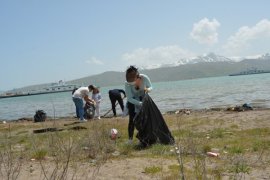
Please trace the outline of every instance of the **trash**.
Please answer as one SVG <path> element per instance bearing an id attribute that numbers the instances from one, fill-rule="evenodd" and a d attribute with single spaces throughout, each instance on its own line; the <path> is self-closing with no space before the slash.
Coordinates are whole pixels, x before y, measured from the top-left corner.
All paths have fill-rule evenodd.
<path id="1" fill-rule="evenodd" d="M 148 146 L 158 142 L 162 144 L 174 144 L 174 137 L 172 136 L 170 131 L 160 111 L 154 102 L 149 95 L 150 94 L 146 94 L 142 102 L 142 106 L 140 111 L 138 112 L 134 118 L 134 122 L 135 126 L 138 131 L 137 135 L 136 136 L 140 141 L 143 145 Z"/>
<path id="2" fill-rule="evenodd" d="M 47 116 L 45 111 L 41 110 L 37 110 L 35 115 L 34 116 L 34 122 L 44 122 L 46 120 Z"/>
<path id="3" fill-rule="evenodd" d="M 246 103 L 241 106 L 238 106 L 238 105 L 234 107 L 229 107 L 228 106 L 227 111 L 235 111 L 240 112 L 249 110 L 253 110 L 253 107 L 249 104 Z"/>
<path id="4" fill-rule="evenodd" d="M 87 119 L 93 119 L 95 115 L 95 105 L 91 103 L 87 102 L 84 107 L 84 118 Z"/>
<path id="5" fill-rule="evenodd" d="M 185 114 L 189 115 L 191 113 L 189 112 L 191 111 L 187 110 L 186 109 Z"/>
<path id="6" fill-rule="evenodd" d="M 246 110 L 253 110 L 253 107 L 249 104 L 246 103 L 241 106 Z"/>
<path id="7" fill-rule="evenodd" d="M 207 155 L 211 157 L 218 157 L 219 155 L 219 153 L 209 152 L 207 152 Z"/>
<path id="8" fill-rule="evenodd" d="M 190 115 L 191 113 L 192 112 L 188 109 L 181 109 L 177 111 L 175 111 L 175 114 L 183 114 Z"/>
<path id="9" fill-rule="evenodd" d="M 3 124 L 6 124 L 6 121 L 3 121 Z"/>
<path id="10" fill-rule="evenodd" d="M 118 132 L 118 130 L 113 128 L 112 130 L 111 128 L 111 135 L 110 135 L 112 140 L 116 140 Z"/>
<path id="11" fill-rule="evenodd" d="M 111 154 L 114 156 L 119 156 L 120 154 L 120 152 L 119 151 L 115 151 Z"/>

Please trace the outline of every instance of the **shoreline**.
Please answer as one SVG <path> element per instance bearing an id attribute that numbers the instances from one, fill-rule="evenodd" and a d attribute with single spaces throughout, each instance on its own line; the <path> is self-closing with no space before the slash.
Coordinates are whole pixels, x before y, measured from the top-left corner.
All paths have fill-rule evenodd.
<path id="1" fill-rule="evenodd" d="M 162 113 L 163 116 L 170 115 L 184 114 L 188 115 L 192 113 L 197 113 L 195 114 L 210 112 L 232 112 L 257 111 L 270 111 L 270 108 L 264 107 L 260 107 L 252 108 L 252 110 L 248 109 L 245 109 L 240 106 L 236 106 L 234 107 L 220 108 L 220 107 L 205 109 L 191 109 L 187 108 L 181 109 L 177 109 L 169 111 Z M 0 124 L 10 122 L 29 122 L 34 121 L 34 118 L 32 117 L 21 117 L 21 118 L 9 120 L 4 119 L 0 119 Z M 46 122 L 47 121 L 64 120 L 68 121 L 72 121 L 72 120 L 76 121 L 78 119 L 73 116 L 67 116 L 52 118 L 54 117 L 47 116 Z M 104 119 L 123 118 L 128 117 L 128 116 L 123 117 L 119 114 L 116 118 L 111 115 L 103 117 L 101 116 Z M 95 119 L 91 119 L 88 121 L 92 121 Z"/>

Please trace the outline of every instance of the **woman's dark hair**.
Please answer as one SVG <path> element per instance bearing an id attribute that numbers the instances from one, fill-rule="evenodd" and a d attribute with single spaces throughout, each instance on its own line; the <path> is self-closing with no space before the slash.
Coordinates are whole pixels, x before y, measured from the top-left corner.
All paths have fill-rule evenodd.
<path id="1" fill-rule="evenodd" d="M 93 85 L 89 85 L 88 88 L 90 90 L 94 91 L 94 89 L 96 93 L 99 93 L 99 88 Z"/>
<path id="2" fill-rule="evenodd" d="M 126 71 L 126 81 L 129 82 L 133 82 L 134 81 L 136 77 L 138 77 L 139 74 L 138 69 L 138 68 L 132 65 L 128 67 Z"/>
<path id="3" fill-rule="evenodd" d="M 88 88 L 90 90 L 94 90 L 95 88 L 95 86 L 93 85 L 89 85 Z"/>

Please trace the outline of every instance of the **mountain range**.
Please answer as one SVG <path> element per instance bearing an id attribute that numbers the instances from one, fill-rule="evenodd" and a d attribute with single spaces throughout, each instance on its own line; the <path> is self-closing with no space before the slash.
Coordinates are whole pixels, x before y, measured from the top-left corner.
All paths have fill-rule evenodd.
<path id="1" fill-rule="evenodd" d="M 255 57 L 243 58 L 229 58 L 222 56 L 217 55 L 213 53 L 208 54 L 203 56 L 199 56 L 194 58 L 180 59 L 174 63 L 168 64 L 160 64 L 152 66 L 152 68 L 139 69 L 140 73 L 147 74 L 150 78 L 152 82 L 172 81 L 201 78 L 209 77 L 222 76 L 226 76 L 230 74 L 235 73 L 249 69 L 254 68 L 265 70 L 270 70 L 270 54 L 267 54 Z M 85 85 L 94 84 L 101 87 L 107 86 L 120 85 L 125 82 L 125 72 L 109 71 L 103 73 L 95 75 L 85 77 L 65 82 L 68 84 L 70 83 L 72 84 Z M 11 92 L 26 91 L 43 88 L 50 84 L 41 84 L 39 85 L 29 86 L 13 90 Z"/>
<path id="2" fill-rule="evenodd" d="M 217 55 L 213 53 L 211 53 L 204 56 L 199 56 L 195 58 L 185 59 L 181 59 L 172 64 L 168 64 L 154 65 L 159 68 L 141 69 L 139 73 L 147 74 L 150 78 L 152 82 L 173 81 L 200 78 L 220 76 L 224 76 L 242 71 L 253 68 L 268 70 L 270 70 L 270 54 L 267 54 L 253 58 L 249 58 L 235 59 Z M 109 71 L 101 74 L 86 77 L 70 81 L 67 82 L 71 83 L 82 84 L 87 84 L 91 83 L 95 84 L 99 86 L 107 86 L 118 85 L 122 84 L 125 80 L 125 72 L 117 72 Z"/>

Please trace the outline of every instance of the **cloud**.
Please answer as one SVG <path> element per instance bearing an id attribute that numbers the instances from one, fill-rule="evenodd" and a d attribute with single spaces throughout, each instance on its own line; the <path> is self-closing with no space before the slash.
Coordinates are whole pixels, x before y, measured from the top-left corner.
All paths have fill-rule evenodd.
<path id="1" fill-rule="evenodd" d="M 100 60 L 94 57 L 91 57 L 89 61 L 88 59 L 86 62 L 88 64 L 103 65 L 105 64 Z"/>
<path id="2" fill-rule="evenodd" d="M 180 59 L 183 58 L 196 56 L 193 53 L 187 50 L 181 48 L 175 45 L 176 46 L 164 46 L 151 49 L 149 48 L 141 48 L 137 49 L 132 52 L 123 54 L 122 57 L 123 60 L 126 65 L 135 65 L 139 67 L 146 68 L 155 68 L 160 67 L 161 64 L 169 64 L 174 63 Z"/>
<path id="3" fill-rule="evenodd" d="M 240 54 L 245 51 L 252 48 L 252 44 L 254 48 L 257 40 L 258 43 L 260 41 L 264 43 L 269 42 L 269 39 L 267 40 L 264 38 L 269 38 L 270 38 L 270 21 L 266 19 L 264 19 L 260 21 L 253 27 L 244 26 L 240 28 L 239 29 L 234 35 L 228 38 L 227 43 L 223 46 L 223 50 L 228 54 L 236 55 Z"/>
<path id="4" fill-rule="evenodd" d="M 205 18 L 194 24 L 192 32 L 190 34 L 191 38 L 201 44 L 211 45 L 218 42 L 218 35 L 217 30 L 220 25 L 220 23 L 215 19 L 214 18 L 211 22 L 208 18 Z"/>

